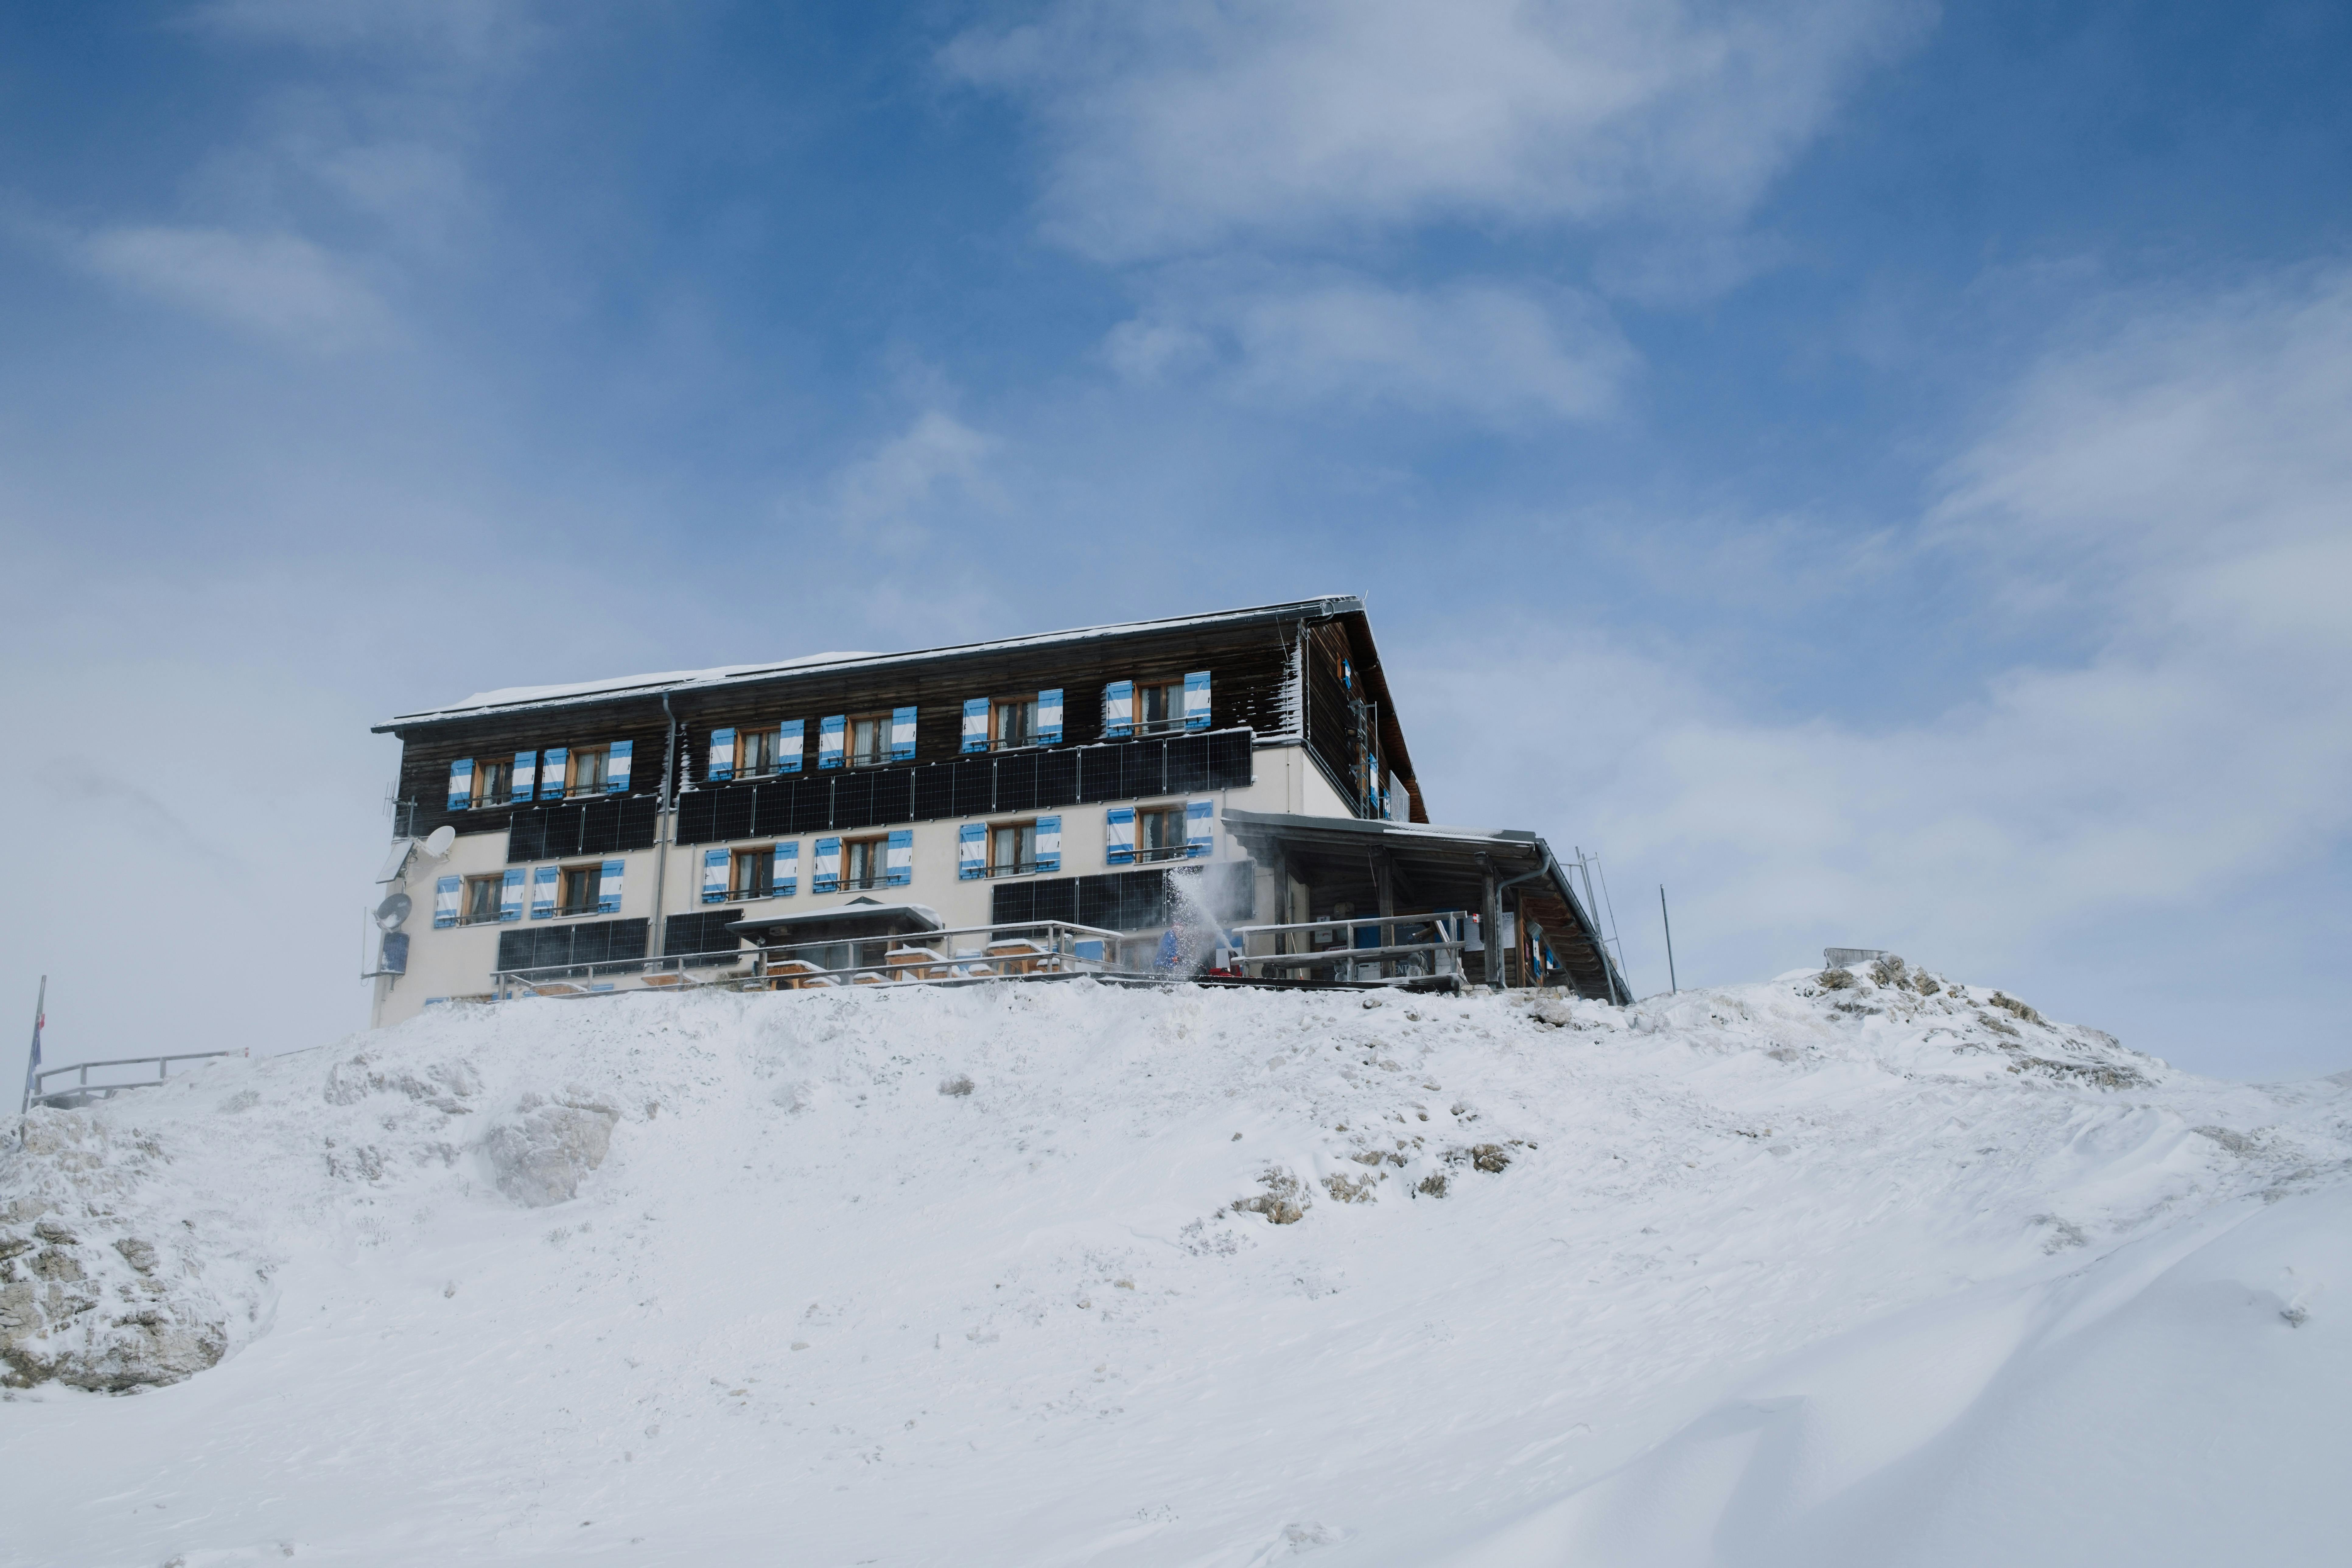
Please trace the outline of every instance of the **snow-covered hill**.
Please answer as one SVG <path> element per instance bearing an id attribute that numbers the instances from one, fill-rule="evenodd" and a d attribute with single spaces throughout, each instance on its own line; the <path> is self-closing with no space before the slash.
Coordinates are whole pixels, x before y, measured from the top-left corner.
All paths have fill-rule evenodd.
<path id="1" fill-rule="evenodd" d="M 0 1165 L 0 1335 L 16 1384 L 0 1407 L 0 1564 L 614 1563 L 1324 1565 L 2336 1562 L 2352 1524 L 2352 1094 L 2338 1081 L 2260 1089 L 2200 1080 L 1990 992 L 1888 969 L 1832 989 L 1810 973 L 1617 1009 L 1578 1001 L 1104 989 L 1089 983 L 761 995 L 715 994 L 455 1008 L 329 1049 L 228 1062 L 88 1111 L 36 1113 Z"/>

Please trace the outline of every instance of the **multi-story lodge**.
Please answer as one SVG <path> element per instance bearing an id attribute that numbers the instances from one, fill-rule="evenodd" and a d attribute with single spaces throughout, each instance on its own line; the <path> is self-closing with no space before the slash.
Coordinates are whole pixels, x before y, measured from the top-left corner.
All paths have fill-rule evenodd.
<path id="1" fill-rule="evenodd" d="M 1566 984 L 1592 997 L 1630 998 L 1566 872 L 1536 834 L 1432 828 L 1361 601 L 1350 595 L 890 655 L 847 654 L 572 686 L 499 690 L 379 725 L 403 741 L 393 847 L 383 878 L 386 931 L 375 966 L 374 1022 L 392 1024 L 436 1001 L 503 994 L 548 973 L 584 974 L 593 989 L 677 981 L 747 961 L 747 947 L 844 936 L 1067 922 L 1124 936 L 1104 966 L 1148 952 L 1172 921 L 1171 873 L 1199 871 L 1193 896 L 1221 927 L 1428 915 L 1463 945 L 1450 973 L 1471 984 Z M 1342 946 L 1399 942 L 1395 926 L 1336 932 Z M 1310 951 L 1294 931 L 1279 951 Z"/>

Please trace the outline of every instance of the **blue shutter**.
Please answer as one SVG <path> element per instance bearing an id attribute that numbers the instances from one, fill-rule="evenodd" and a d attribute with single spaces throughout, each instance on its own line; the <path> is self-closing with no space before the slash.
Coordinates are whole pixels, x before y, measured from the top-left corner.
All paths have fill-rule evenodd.
<path id="1" fill-rule="evenodd" d="M 960 826 L 958 836 L 958 875 L 960 879 L 979 879 L 984 876 L 986 855 L 986 826 L 980 823 L 967 823 Z"/>
<path id="2" fill-rule="evenodd" d="M 839 891 L 841 839 L 835 837 L 819 838 L 814 843 L 812 893 L 821 894 Z"/>
<path id="3" fill-rule="evenodd" d="M 1106 812 L 1106 861 L 1113 865 L 1131 865 L 1135 858 L 1136 813 L 1133 807 L 1113 807 Z"/>
<path id="4" fill-rule="evenodd" d="M 1121 680 L 1106 685 L 1103 697 L 1103 735 L 1105 739 L 1128 737 L 1131 733 L 1133 722 L 1133 684 L 1131 680 Z"/>
<path id="5" fill-rule="evenodd" d="M 520 921 L 523 918 L 525 893 L 525 873 L 522 868 L 512 867 L 506 869 L 502 881 L 499 919 L 501 923 Z"/>
<path id="6" fill-rule="evenodd" d="M 731 727 L 711 731 L 706 776 L 708 781 L 718 782 L 731 780 L 734 771 L 736 732 Z"/>
<path id="7" fill-rule="evenodd" d="M 553 866 L 541 866 L 533 871 L 530 914 L 530 919 L 538 920 L 553 918 L 559 892 L 560 869 Z"/>
<path id="8" fill-rule="evenodd" d="M 984 752 L 990 747 L 988 731 L 990 703 L 986 698 L 967 700 L 963 705 L 961 748 L 963 753 Z"/>
<path id="9" fill-rule="evenodd" d="M 1059 689 L 1040 690 L 1037 699 L 1036 743 L 1043 745 L 1059 744 L 1063 738 L 1063 691 Z"/>
<path id="10" fill-rule="evenodd" d="M 1184 678 L 1184 727 L 1189 730 L 1204 730 L 1211 726 L 1211 673 L 1207 671 L 1187 673 Z"/>
<path id="11" fill-rule="evenodd" d="M 565 748 L 549 748 L 542 752 L 540 774 L 540 798 L 543 800 L 559 800 L 564 797 L 566 783 L 565 775 L 568 752 Z"/>
<path id="12" fill-rule="evenodd" d="M 1213 800 L 1188 800 L 1185 809 L 1187 836 L 1186 853 L 1189 858 L 1204 858 L 1213 854 L 1214 806 Z"/>
<path id="13" fill-rule="evenodd" d="M 625 863 L 618 858 L 605 860 L 603 864 L 600 880 L 597 910 L 600 914 L 616 914 L 620 911 Z"/>
<path id="14" fill-rule="evenodd" d="M 704 852 L 700 899 L 704 904 L 725 903 L 728 890 L 730 852 L 722 848 L 711 848 Z"/>
<path id="15" fill-rule="evenodd" d="M 776 767 L 779 773 L 795 773 L 803 770 L 805 721 L 799 719 L 782 721 L 780 725 Z"/>
<path id="16" fill-rule="evenodd" d="M 916 756 L 917 708 L 911 706 L 894 709 L 892 718 L 890 734 L 890 756 L 892 761 L 910 761 Z"/>
<path id="17" fill-rule="evenodd" d="M 1040 872 L 1057 872 L 1060 868 L 1060 838 L 1061 820 L 1058 816 L 1041 816 L 1036 819 L 1034 834 L 1034 855 L 1036 869 Z"/>
<path id="18" fill-rule="evenodd" d="M 611 743 L 608 750 L 608 764 L 605 788 L 608 794 L 628 794 L 633 750 L 633 741 L 622 740 Z"/>
<path id="19" fill-rule="evenodd" d="M 910 829 L 892 830 L 887 837 L 885 863 L 887 885 L 900 887 L 909 885 L 911 878 L 912 833 Z"/>
<path id="20" fill-rule="evenodd" d="M 821 717 L 819 723 L 818 765 L 819 769 L 837 769 L 845 764 L 845 715 Z"/>
<path id="21" fill-rule="evenodd" d="M 509 783 L 509 803 L 530 802 L 535 796 L 537 754 L 534 751 L 516 753 Z"/>
<path id="22" fill-rule="evenodd" d="M 772 880 L 774 895 L 783 897 L 793 896 L 796 892 L 799 858 L 799 845 L 796 840 L 778 843 L 773 851 Z"/>
<path id="23" fill-rule="evenodd" d="M 471 805 L 472 780 L 474 767 L 473 759 L 467 758 L 454 761 L 450 767 L 447 809 L 451 811 L 468 809 Z"/>
<path id="24" fill-rule="evenodd" d="M 435 929 L 452 927 L 457 924 L 462 879 L 454 876 L 446 876 L 436 879 L 433 920 Z"/>

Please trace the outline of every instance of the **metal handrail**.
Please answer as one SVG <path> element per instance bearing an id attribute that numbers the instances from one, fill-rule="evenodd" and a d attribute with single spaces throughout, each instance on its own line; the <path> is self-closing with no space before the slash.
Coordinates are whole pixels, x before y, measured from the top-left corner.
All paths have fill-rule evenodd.
<path id="1" fill-rule="evenodd" d="M 677 973 L 677 985 L 767 989 L 816 984 L 949 983 L 1045 973 L 1134 973 L 1118 963 L 1122 948 L 1142 943 L 1123 932 L 1068 921 L 1043 921 L 759 947 L 723 952 L 580 962 L 494 972 L 492 1000 L 509 1000 L 519 994 L 583 994 L 574 981 Z M 984 938 L 992 945 L 1027 940 L 1034 950 L 994 954 L 957 947 L 957 938 Z M 731 973 L 699 981 L 685 978 L 688 969 L 725 968 Z M 1082 944 L 1100 943 L 1099 956 L 1082 951 Z"/>
<path id="2" fill-rule="evenodd" d="M 89 1085 L 88 1075 L 91 1069 L 117 1067 L 135 1067 L 154 1064 L 157 1068 L 156 1083 L 167 1080 L 169 1064 L 176 1061 L 206 1060 L 250 1053 L 225 1050 L 91 1061 L 39 1069 L 34 1074 L 30 1100 L 34 1104 L 90 1091 L 110 1095 L 122 1089 L 148 1087 L 146 1079 L 129 1083 Z M 43 1087 L 48 1079 L 70 1073 L 79 1075 L 79 1081 L 70 1089 L 52 1090 Z"/>
<path id="3" fill-rule="evenodd" d="M 1361 980 L 1361 968 L 1370 966 L 1381 979 L 1412 979 L 1421 977 L 1409 972 L 1411 959 L 1426 958 L 1430 975 L 1459 974 L 1462 953 L 1468 948 L 1466 910 L 1444 910 L 1230 927 L 1224 934 L 1240 944 L 1233 958 L 1244 973 L 1264 978 L 1276 972 L 1331 966 L 1341 978 Z M 1318 935 L 1345 931 L 1346 944 L 1304 952 L 1281 951 L 1294 933 Z M 1436 933 L 1432 941 L 1397 942 L 1396 927 L 1429 927 Z M 1358 931 L 1368 928 L 1381 935 L 1380 946 L 1353 946 Z M 1254 937 L 1273 947 L 1275 951 L 1250 952 Z M 1450 937 L 1444 934 L 1448 925 L 1457 926 L 1465 934 Z"/>

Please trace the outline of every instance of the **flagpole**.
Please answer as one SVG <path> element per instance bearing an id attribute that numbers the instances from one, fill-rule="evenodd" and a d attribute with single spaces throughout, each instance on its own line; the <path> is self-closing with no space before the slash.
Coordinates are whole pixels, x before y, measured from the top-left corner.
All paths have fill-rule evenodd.
<path id="1" fill-rule="evenodd" d="M 41 1038 L 45 1022 L 46 974 L 40 980 L 34 1028 L 24 1088 L 24 1095 L 20 1107 L 20 1117 L 28 1112 L 41 1058 Z"/>

